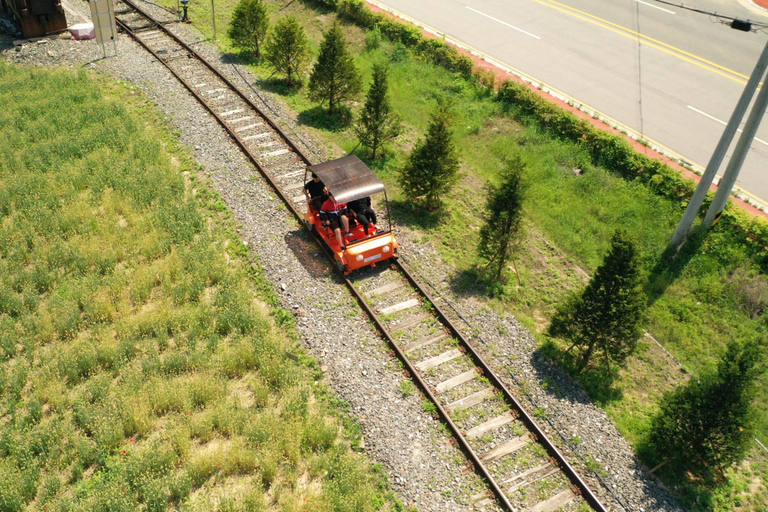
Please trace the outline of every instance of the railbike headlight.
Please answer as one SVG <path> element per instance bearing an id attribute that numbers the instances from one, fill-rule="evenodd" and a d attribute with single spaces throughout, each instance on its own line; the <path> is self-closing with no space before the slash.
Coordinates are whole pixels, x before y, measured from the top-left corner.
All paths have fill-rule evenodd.
<path id="1" fill-rule="evenodd" d="M 356 260 L 358 261 L 362 261 L 364 259 L 363 254 L 359 254 L 356 256 Z"/>
<path id="2" fill-rule="evenodd" d="M 383 247 L 382 251 L 385 252 L 385 253 L 390 251 L 390 246 L 388 245 Z"/>

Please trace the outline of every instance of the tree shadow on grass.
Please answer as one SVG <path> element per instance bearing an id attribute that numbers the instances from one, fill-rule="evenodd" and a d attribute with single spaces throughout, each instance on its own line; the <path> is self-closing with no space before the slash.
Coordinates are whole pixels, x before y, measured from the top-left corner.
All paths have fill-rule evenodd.
<path id="1" fill-rule="evenodd" d="M 420 229 L 430 230 L 436 228 L 440 223 L 443 213 L 440 211 L 429 212 L 420 203 L 410 200 L 391 200 L 390 204 L 392 211 L 393 221 L 399 224 L 413 226 Z"/>
<path id="2" fill-rule="evenodd" d="M 707 236 L 707 230 L 700 224 L 688 236 L 684 244 L 679 249 L 675 247 L 667 247 L 663 253 L 658 257 L 654 266 L 650 271 L 645 287 L 648 298 L 648 307 L 652 306 L 679 277 L 693 258 L 699 251 Z"/>
<path id="3" fill-rule="evenodd" d="M 451 275 L 449 284 L 453 293 L 460 296 L 474 296 L 486 298 L 488 297 L 493 298 L 499 296 L 493 293 L 493 288 L 489 285 L 490 283 L 485 279 L 481 270 L 476 267 L 467 268 L 459 270 Z"/>
<path id="4" fill-rule="evenodd" d="M 303 124 L 319 129 L 330 131 L 341 131 L 347 128 L 352 124 L 353 118 L 351 110 L 345 107 L 341 109 L 333 114 L 328 113 L 328 111 L 321 106 L 317 106 L 303 111 L 299 115 L 299 121 Z"/>
<path id="5" fill-rule="evenodd" d="M 719 479 L 712 479 L 708 480 L 692 475 L 684 465 L 672 459 L 669 463 L 664 462 L 669 458 L 669 454 L 660 453 L 645 434 L 636 444 L 635 448 L 638 459 L 646 466 L 637 463 L 638 474 L 648 474 L 651 468 L 658 468 L 654 472 L 655 477 L 666 485 L 679 503 L 687 510 L 702 512 L 712 512 L 722 509 L 723 504 L 718 504 L 717 494 L 726 496 L 732 494 L 732 483 L 727 480 Z"/>
<path id="6" fill-rule="evenodd" d="M 615 366 L 610 367 L 598 366 L 590 363 L 580 372 L 578 366 L 579 354 L 572 352 L 567 352 L 555 344 L 550 338 L 541 345 L 540 352 L 557 363 L 571 378 L 582 386 L 593 401 L 601 407 L 605 407 L 611 403 L 624 399 L 623 390 L 616 385 L 619 380 L 619 369 Z"/>

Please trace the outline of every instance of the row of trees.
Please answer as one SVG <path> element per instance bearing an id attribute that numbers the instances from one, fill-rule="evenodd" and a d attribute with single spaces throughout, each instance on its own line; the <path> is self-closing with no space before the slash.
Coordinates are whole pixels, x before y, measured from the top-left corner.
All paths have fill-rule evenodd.
<path id="1" fill-rule="evenodd" d="M 748 451 L 755 427 L 755 410 L 752 405 L 756 392 L 756 384 L 764 369 L 761 363 L 765 347 L 755 340 L 745 342 L 733 341 L 715 370 L 706 371 L 662 398 L 658 414 L 653 418 L 647 438 L 656 453 L 677 470 L 689 471 L 709 481 L 723 475 L 724 468 L 742 460 Z M 636 243 L 620 228 L 613 235 L 609 251 L 584 290 L 574 294 L 558 308 L 551 322 L 548 334 L 568 341 L 567 355 L 574 350 L 575 371 L 580 374 L 592 366 L 610 371 L 612 365 L 622 367 L 636 350 L 646 316 L 647 298 L 643 289 L 644 277 Z M 514 258 L 515 247 L 521 242 L 523 206 L 527 187 L 524 177 L 525 165 L 518 156 L 506 163 L 500 174 L 500 183 L 486 186 L 485 221 L 480 231 L 478 254 L 485 262 L 490 282 L 502 283 L 507 261 Z M 439 207 L 441 200 L 458 178 L 459 160 L 452 140 L 450 111 L 445 101 L 440 101 L 430 121 L 425 138 L 417 143 L 400 175 L 400 185 L 410 199 L 420 199 L 426 207 Z"/>
<path id="2" fill-rule="evenodd" d="M 716 371 L 708 372 L 662 398 L 659 414 L 653 420 L 649 438 L 656 450 L 668 460 L 704 477 L 744 457 L 755 422 L 751 406 L 756 380 L 761 372 L 759 343 L 732 342 Z M 548 334 L 570 343 L 564 354 L 573 358 L 577 374 L 595 367 L 610 371 L 612 366 L 625 366 L 628 359 L 636 350 L 645 317 L 647 299 L 643 290 L 643 276 L 636 246 L 624 230 L 614 233 L 607 255 L 584 290 L 573 295 L 560 306 L 553 317 Z M 427 211 L 437 211 L 460 178 L 460 158 L 453 140 L 453 120 L 451 103 L 439 98 L 424 137 L 416 143 L 397 179 L 405 198 Z M 477 255 L 486 262 L 484 269 L 493 283 L 501 283 L 505 278 L 504 270 L 522 239 L 522 215 L 526 190 L 524 162 L 518 156 L 505 163 L 498 183 L 488 185 L 485 191 L 486 202 Z M 241 0 L 233 14 L 228 34 L 235 45 L 260 57 L 262 47 L 267 61 L 278 71 L 286 75 L 289 87 L 300 82 L 301 73 L 310 56 L 303 27 L 291 16 L 281 18 L 270 33 L 266 9 L 260 0 Z M 309 77 L 309 98 L 327 105 L 330 114 L 336 114 L 362 91 L 362 82 L 340 27 L 336 24 L 324 34 L 318 58 Z M 355 127 L 360 142 L 376 159 L 384 144 L 402 133 L 402 126 L 388 99 L 387 68 L 382 64 L 374 65 L 371 85 Z"/>
<path id="3" fill-rule="evenodd" d="M 285 75 L 288 87 L 301 84 L 301 75 L 310 57 L 307 39 L 304 29 L 295 18 L 289 16 L 281 17 L 270 32 L 267 9 L 261 0 L 240 0 L 233 13 L 227 34 L 235 46 L 251 53 L 258 58 L 262 56 L 261 48 L 267 61 L 276 71 Z M 342 29 L 335 23 L 325 34 L 320 46 L 318 58 L 309 77 L 309 95 L 312 100 L 328 105 L 328 113 L 333 116 L 343 110 L 346 103 L 357 97 L 362 91 L 362 80 L 349 51 Z M 379 155 L 383 144 L 397 137 L 403 131 L 399 117 L 393 112 L 388 98 L 387 69 L 382 63 L 374 66 L 372 80 L 363 108 L 355 128 L 362 145 L 370 150 L 374 159 Z"/>

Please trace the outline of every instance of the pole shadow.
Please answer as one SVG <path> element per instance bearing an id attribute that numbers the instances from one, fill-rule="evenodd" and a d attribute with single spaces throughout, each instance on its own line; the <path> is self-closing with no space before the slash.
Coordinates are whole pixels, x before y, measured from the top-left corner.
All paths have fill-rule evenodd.
<path id="1" fill-rule="evenodd" d="M 693 258 L 700 250 L 706 239 L 708 231 L 704 226 L 700 224 L 690 232 L 684 243 L 680 247 L 668 246 L 657 259 L 655 264 L 651 269 L 645 287 L 645 291 L 648 297 L 648 307 L 652 306 L 680 276 Z"/>

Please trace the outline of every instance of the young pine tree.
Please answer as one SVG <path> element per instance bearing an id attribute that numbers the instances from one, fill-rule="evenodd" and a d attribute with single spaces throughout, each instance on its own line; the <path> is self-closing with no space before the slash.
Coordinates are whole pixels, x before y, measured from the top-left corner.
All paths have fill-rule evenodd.
<path id="1" fill-rule="evenodd" d="M 550 335 L 568 340 L 573 344 L 568 350 L 577 347 L 582 353 L 578 366 L 580 371 L 584 369 L 592 357 L 596 356 L 609 366 L 611 362 L 623 365 L 627 357 L 632 354 L 641 335 L 641 323 L 645 317 L 646 299 L 641 284 L 640 264 L 635 246 L 624 231 L 620 229 L 614 234 L 609 252 L 584 291 L 579 296 L 574 296 L 556 312 L 549 329 Z"/>
<path id="2" fill-rule="evenodd" d="M 493 272 L 496 282 L 501 282 L 503 269 L 505 268 L 507 259 L 513 257 L 512 250 L 521 233 L 521 220 L 523 203 L 526 186 L 522 176 L 525 166 L 518 156 L 508 162 L 502 171 L 502 183 L 497 186 L 491 185 L 487 186 L 487 195 L 485 223 L 480 232 L 480 242 L 478 248 L 478 255 L 488 261 L 488 266 Z"/>
<path id="3" fill-rule="evenodd" d="M 294 77 L 298 78 L 309 56 L 306 35 L 303 27 L 293 16 L 286 16 L 276 22 L 271 39 L 265 43 L 265 53 L 267 61 L 279 72 L 286 74 L 288 87 L 292 86 Z"/>
<path id="4" fill-rule="evenodd" d="M 449 106 L 445 100 L 440 99 L 436 109 L 430 120 L 425 138 L 416 144 L 398 178 L 399 183 L 406 197 L 410 199 L 424 198 L 424 207 L 429 211 L 434 211 L 440 208 L 442 204 L 442 197 L 450 191 L 459 178 L 459 160 L 456 148 L 452 138 L 452 117 Z"/>
<path id="5" fill-rule="evenodd" d="M 756 391 L 756 381 L 764 370 L 761 364 L 761 346 L 755 341 L 744 343 L 733 341 L 728 344 L 727 353 L 719 363 L 716 371 L 705 372 L 700 379 L 694 377 L 685 385 L 664 395 L 660 405 L 660 412 L 652 421 L 650 439 L 657 451 L 678 467 L 708 479 L 713 479 L 715 469 L 720 470 L 743 459 L 753 436 L 755 413 L 752 404 Z"/>
<path id="6" fill-rule="evenodd" d="M 356 126 L 356 131 L 362 145 L 370 149 L 372 153 L 372 158 L 375 159 L 379 148 L 386 142 L 395 138 L 401 133 L 402 128 L 399 116 L 392 111 L 387 94 L 388 90 L 387 79 L 387 70 L 384 64 L 374 64 L 372 84 L 367 94 L 364 108 L 360 114 L 360 118 Z"/>
<path id="7" fill-rule="evenodd" d="M 234 46 L 241 49 L 250 51 L 257 57 L 261 57 L 260 49 L 266 37 L 269 26 L 269 20 L 266 7 L 261 0 L 240 0 L 233 11 L 227 34 Z"/>
<path id="8" fill-rule="evenodd" d="M 343 103 L 355 97 L 362 89 L 361 80 L 352 58 L 347 49 L 347 44 L 342 31 L 338 24 L 334 24 L 332 28 L 326 32 L 320 46 L 320 54 L 311 74 L 309 84 L 310 97 L 313 101 L 328 102 L 330 115 L 336 113 Z"/>

